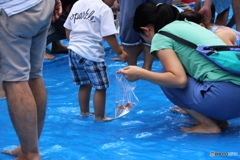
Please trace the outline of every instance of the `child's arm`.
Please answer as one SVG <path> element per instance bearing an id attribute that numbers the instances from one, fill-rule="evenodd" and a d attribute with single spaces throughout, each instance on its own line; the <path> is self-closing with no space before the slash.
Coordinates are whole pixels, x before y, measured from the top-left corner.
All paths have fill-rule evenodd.
<path id="1" fill-rule="evenodd" d="M 71 30 L 65 28 L 66 37 L 69 42 L 69 38 Z"/>
<path id="2" fill-rule="evenodd" d="M 128 59 L 128 54 L 124 51 L 122 47 L 120 46 L 119 45 L 115 35 L 111 35 L 103 37 L 108 43 L 113 50 L 113 51 L 117 53 L 123 62 L 126 62 Z"/>

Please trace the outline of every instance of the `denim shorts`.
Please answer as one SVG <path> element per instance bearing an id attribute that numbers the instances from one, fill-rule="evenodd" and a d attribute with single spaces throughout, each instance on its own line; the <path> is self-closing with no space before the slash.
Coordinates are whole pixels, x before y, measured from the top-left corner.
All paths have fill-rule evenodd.
<path id="1" fill-rule="evenodd" d="M 108 76 L 106 71 L 106 67 L 105 62 L 95 62 L 82 57 L 73 51 L 71 50 L 69 50 L 69 65 L 72 72 L 72 74 L 73 82 L 77 85 L 85 85 L 89 84 L 92 85 L 93 88 L 101 90 L 102 89 L 106 89 L 109 87 L 109 83 Z"/>
<path id="2" fill-rule="evenodd" d="M 119 0 L 120 10 L 120 21 L 119 19 L 120 25 L 120 36 L 122 44 L 128 46 L 132 46 L 141 44 L 143 42 L 141 37 L 139 33 L 134 31 L 132 24 L 133 24 L 133 19 L 136 8 L 141 4 L 148 1 L 157 3 L 161 3 L 172 4 L 172 1 L 174 0 Z"/>

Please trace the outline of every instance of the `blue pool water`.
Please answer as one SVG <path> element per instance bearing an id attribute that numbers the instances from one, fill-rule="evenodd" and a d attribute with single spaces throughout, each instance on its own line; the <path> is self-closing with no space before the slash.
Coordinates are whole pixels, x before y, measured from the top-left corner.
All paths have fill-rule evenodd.
<path id="1" fill-rule="evenodd" d="M 182 133 L 179 129 L 186 126 L 193 126 L 187 122 L 194 119 L 188 116 L 174 113 L 168 109 L 173 105 L 164 95 L 158 86 L 142 80 L 137 81 L 135 92 L 140 101 L 138 105 L 128 114 L 111 122 L 105 123 L 94 123 L 93 117 L 83 118 L 79 116 L 79 110 L 77 96 L 78 86 L 73 85 L 68 64 L 67 55 L 61 55 L 52 61 L 45 60 L 44 65 L 44 78 L 48 94 L 48 106 L 45 124 L 40 140 L 40 149 L 42 160 L 54 160 L 58 159 L 67 160 L 160 160 L 183 160 L 196 159 L 200 160 L 215 159 L 240 159 L 240 128 L 239 119 L 229 120 L 230 128 L 226 129 L 220 134 L 192 134 Z M 17 137 L 10 121 L 7 109 L 6 100 L 0 100 L 0 150 L 7 149 L 12 149 L 19 144 Z M 117 61 L 111 61 L 107 59 L 116 55 L 109 50 L 106 59 L 110 81 L 110 87 L 107 91 L 107 101 L 106 116 L 114 117 L 116 94 L 115 72 L 120 68 L 127 65 Z M 222 152 L 230 154 L 238 154 L 238 156 L 217 156 L 211 157 L 209 153 L 213 151 L 218 153 Z M 154 61 L 153 67 L 153 71 L 157 72 L 161 67 L 160 61 Z M 0 153 L 0 160 L 12 160 L 14 157 Z M 141 66 L 143 61 L 140 57 L 137 65 Z"/>

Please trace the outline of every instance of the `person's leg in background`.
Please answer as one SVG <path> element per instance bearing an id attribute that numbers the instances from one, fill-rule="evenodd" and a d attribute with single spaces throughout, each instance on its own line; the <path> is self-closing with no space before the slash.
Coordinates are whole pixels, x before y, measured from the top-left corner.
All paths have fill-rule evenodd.
<path id="1" fill-rule="evenodd" d="M 215 24 L 219 25 L 223 25 L 226 26 L 228 19 L 229 12 L 230 8 L 227 8 L 227 9 L 217 15 L 216 19 Z"/>
<path id="2" fill-rule="evenodd" d="M 238 0 L 232 0 L 232 6 L 234 14 L 236 26 L 236 30 L 240 31 L 240 1 Z"/>
<path id="3" fill-rule="evenodd" d="M 142 44 L 142 42 L 140 34 L 134 31 L 133 26 L 133 18 L 136 8 L 142 3 L 147 1 L 145 0 L 119 0 L 120 12 L 120 35 L 122 44 L 124 49 L 129 55 L 128 65 L 137 65 L 137 59 L 141 52 L 144 51 L 144 63 L 142 67 L 148 70 L 151 70 L 153 59 L 149 53 L 149 47 Z M 152 2 L 161 3 L 165 3 L 172 4 L 172 0 L 156 0 Z"/>
<path id="4" fill-rule="evenodd" d="M 58 20 L 50 25 L 48 32 L 46 45 L 49 45 L 51 42 L 52 44 L 50 52 L 53 53 L 51 54 L 45 52 L 44 57 L 44 59 L 52 60 L 56 57 L 53 55 L 52 54 L 57 53 L 68 53 L 68 51 L 67 46 L 61 43 L 61 40 L 66 39 L 65 28 L 63 26 L 64 21 L 65 23 L 66 15 L 64 14 L 62 14 Z"/>
<path id="5" fill-rule="evenodd" d="M 214 23 L 218 25 L 222 25 L 226 26 L 227 24 L 229 12 L 231 4 L 231 1 L 229 0 L 213 0 L 212 5 L 214 6 L 215 10 L 215 12 L 212 11 L 213 15 L 216 12 L 217 13 L 216 16 Z"/>
<path id="6" fill-rule="evenodd" d="M 154 59 L 150 54 L 150 46 L 148 45 L 143 45 L 144 55 L 144 62 L 142 68 L 149 70 L 153 69 L 152 68 L 152 64 L 154 60 Z"/>
<path id="7" fill-rule="evenodd" d="M 123 48 L 129 55 L 128 65 L 137 65 L 137 59 L 139 55 L 143 50 L 143 46 L 140 44 L 131 46 L 127 45 L 123 45 Z"/>
<path id="8" fill-rule="evenodd" d="M 141 38 L 139 34 L 133 30 L 133 18 L 136 8 L 142 3 L 146 1 L 144 0 L 137 0 L 139 1 L 133 0 L 119 0 L 120 14 L 120 37 L 123 47 L 123 48 L 129 55 L 128 65 L 137 65 L 137 59 L 139 55 L 143 50 L 143 47 L 141 43 Z"/>

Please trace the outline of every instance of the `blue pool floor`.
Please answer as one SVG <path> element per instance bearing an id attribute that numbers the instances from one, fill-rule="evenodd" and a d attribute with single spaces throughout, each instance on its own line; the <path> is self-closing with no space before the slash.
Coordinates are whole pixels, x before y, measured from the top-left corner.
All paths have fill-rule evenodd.
<path id="1" fill-rule="evenodd" d="M 55 60 L 45 60 L 43 73 L 48 95 L 48 105 L 45 123 L 41 137 L 39 141 L 40 151 L 42 160 L 54 160 L 58 159 L 65 160 L 187 160 L 191 159 L 204 160 L 231 160 L 240 159 L 240 118 L 234 119 L 229 121 L 230 127 L 223 129 L 222 134 L 192 134 L 184 133 L 179 130 L 182 127 L 189 127 L 194 126 L 188 122 L 193 120 L 190 116 L 173 113 L 169 108 L 174 106 L 164 95 L 159 86 L 142 80 L 137 81 L 135 92 L 139 100 L 138 104 L 129 114 L 107 123 L 94 123 L 94 117 L 83 118 L 79 116 L 79 107 L 77 97 L 78 91 L 78 87 L 72 83 L 70 71 L 68 65 L 68 58 L 66 54 L 57 54 Z M 19 143 L 8 113 L 7 105 L 5 99 L 0 99 L 0 150 L 9 150 L 15 148 Z M 110 81 L 110 86 L 107 92 L 106 116 L 110 117 L 114 117 L 115 111 L 115 102 L 118 98 L 117 95 L 115 72 L 120 68 L 127 66 L 126 64 L 118 61 L 112 61 L 108 59 L 117 56 L 109 49 L 105 59 L 107 64 Z M 0 160 L 13 160 L 15 157 L 0 153 Z M 158 72 L 161 67 L 160 62 L 156 60 L 153 64 L 153 71 Z M 140 55 L 138 62 L 138 66 L 142 66 L 143 61 Z M 211 151 L 224 156 L 210 156 Z M 91 110 L 93 110 L 93 105 L 91 100 Z"/>
<path id="2" fill-rule="evenodd" d="M 94 123 L 94 117 L 83 118 L 79 116 L 79 109 L 77 97 L 78 87 L 72 83 L 70 71 L 68 65 L 67 55 L 59 54 L 54 61 L 44 60 L 44 79 L 48 94 L 48 105 L 45 125 L 39 143 L 42 160 L 54 160 L 58 159 L 67 160 L 163 160 L 183 160 L 196 159 L 200 160 L 213 159 L 240 159 L 240 128 L 239 119 L 229 120 L 230 127 L 226 129 L 220 134 L 190 134 L 184 133 L 179 130 L 181 127 L 192 126 L 189 121 L 194 120 L 189 116 L 174 113 L 168 108 L 174 106 L 164 95 L 161 90 L 157 85 L 141 80 L 137 81 L 135 92 L 139 99 L 139 103 L 129 114 L 107 123 Z M 0 103 L 0 150 L 15 148 L 19 143 L 8 114 L 6 100 L 2 99 Z M 115 73 L 118 69 L 126 66 L 126 63 L 122 63 L 118 61 L 110 61 L 109 58 L 117 56 L 109 49 L 106 59 L 110 81 L 110 87 L 107 91 L 106 117 L 114 117 L 116 96 L 117 94 Z M 214 156 L 210 156 L 210 152 L 234 154 L 234 156 Z M 153 64 L 153 71 L 156 72 L 161 68 L 160 62 L 156 60 Z M 14 157 L 0 153 L 0 160 L 12 160 Z M 137 65 L 142 66 L 143 61 L 140 57 Z M 92 100 L 91 103 L 91 110 L 93 109 Z"/>

